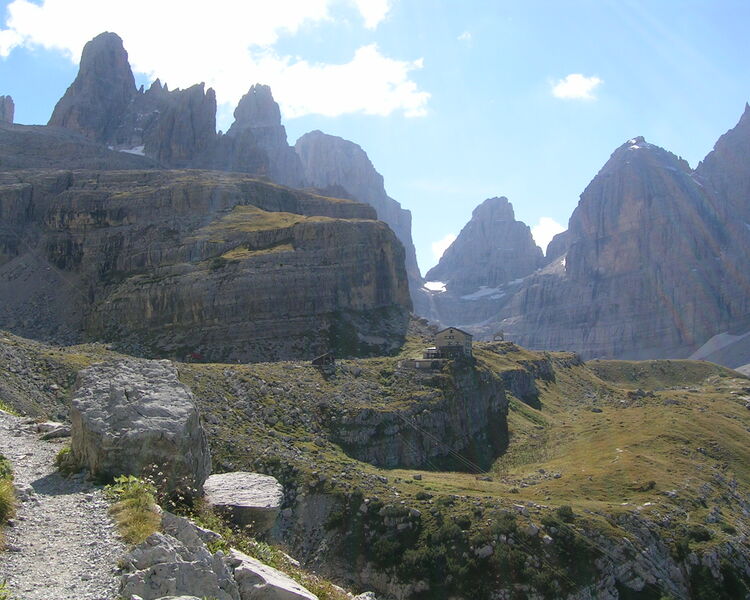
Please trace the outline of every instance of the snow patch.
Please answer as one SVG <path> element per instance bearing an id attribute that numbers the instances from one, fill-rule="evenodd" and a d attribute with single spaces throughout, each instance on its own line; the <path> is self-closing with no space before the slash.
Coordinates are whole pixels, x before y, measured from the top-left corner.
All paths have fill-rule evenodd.
<path id="1" fill-rule="evenodd" d="M 497 299 L 501 298 L 506 294 L 498 288 L 489 288 L 486 286 L 481 286 L 476 292 L 467 295 L 461 296 L 461 300 L 467 300 L 472 301 L 480 299 L 489 296 L 490 299 Z"/>
<path id="2" fill-rule="evenodd" d="M 118 150 L 121 152 L 141 156 L 146 156 L 144 151 L 145 147 L 143 144 L 139 146 L 135 146 L 130 148 L 125 148 Z"/>
<path id="3" fill-rule="evenodd" d="M 430 291 L 437 292 L 446 292 L 446 285 L 444 282 L 436 281 L 429 281 L 424 284 L 424 288 Z"/>

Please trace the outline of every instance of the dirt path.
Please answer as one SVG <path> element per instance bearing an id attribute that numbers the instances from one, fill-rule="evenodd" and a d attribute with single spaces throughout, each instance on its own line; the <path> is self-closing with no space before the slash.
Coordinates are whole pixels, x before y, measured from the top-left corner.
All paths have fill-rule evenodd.
<path id="1" fill-rule="evenodd" d="M 0 582 L 5 579 L 14 600 L 112 600 L 117 598 L 118 581 L 115 574 L 117 561 L 125 550 L 107 513 L 108 505 L 101 491 L 79 477 L 68 479 L 62 477 L 53 469 L 54 458 L 61 443 L 39 441 L 32 427 L 22 425 L 24 420 L 0 411 L 0 452 L 12 462 L 16 484 L 21 487 L 21 502 L 12 526 L 5 530 L 7 551 L 0 554 Z"/>

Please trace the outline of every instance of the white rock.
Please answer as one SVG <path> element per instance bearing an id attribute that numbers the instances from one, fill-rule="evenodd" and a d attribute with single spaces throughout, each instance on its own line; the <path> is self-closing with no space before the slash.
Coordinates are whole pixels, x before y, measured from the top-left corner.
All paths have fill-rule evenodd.
<path id="1" fill-rule="evenodd" d="M 245 472 L 234 472 L 222 474 L 210 475 L 204 485 L 205 499 L 209 505 L 226 514 L 236 523 L 241 526 L 252 525 L 253 534 L 261 535 L 269 530 L 274 524 L 279 514 L 283 499 L 283 488 L 275 478 L 267 475 Z"/>
<path id="2" fill-rule="evenodd" d="M 283 573 L 252 558 L 239 551 L 232 549 L 227 561 L 234 570 L 234 578 L 238 586 L 241 600 L 319 600 L 315 595 Z"/>
<path id="3" fill-rule="evenodd" d="M 129 360 L 95 364 L 79 373 L 76 391 L 71 401 L 72 441 L 71 449 L 74 458 L 96 476 L 112 477 L 123 474 L 142 475 L 152 473 L 165 491 L 190 494 L 199 489 L 212 468 L 206 435 L 200 424 L 192 393 L 178 379 L 176 370 L 169 361 Z"/>
<path id="4" fill-rule="evenodd" d="M 191 548 L 171 535 L 155 532 L 122 559 L 126 569 L 122 576 L 121 595 L 125 597 L 136 595 L 148 600 L 184 594 L 196 594 L 200 597 L 207 597 L 219 600 L 240 600 L 236 585 L 220 554 L 211 555 L 203 544 Z"/>

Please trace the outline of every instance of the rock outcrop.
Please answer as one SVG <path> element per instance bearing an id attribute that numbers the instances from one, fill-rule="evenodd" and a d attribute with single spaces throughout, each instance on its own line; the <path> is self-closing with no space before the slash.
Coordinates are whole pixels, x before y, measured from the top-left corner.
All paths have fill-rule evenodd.
<path id="1" fill-rule="evenodd" d="M 543 258 L 542 250 L 535 244 L 529 226 L 516 220 L 512 206 L 506 197 L 495 197 L 486 200 L 473 211 L 471 219 L 443 255 L 438 264 L 426 274 L 426 281 L 444 281 L 447 291 L 460 295 L 471 294 L 481 288 L 497 287 L 530 274 L 541 265 Z"/>
<path id="2" fill-rule="evenodd" d="M 133 549 L 122 559 L 123 570 L 120 593 L 123 598 L 137 597 L 143 600 L 165 600 L 169 598 L 193 598 L 192 594 L 217 600 L 318 600 L 316 596 L 285 574 L 232 548 L 226 556 L 221 550 L 212 554 L 207 545 L 222 539 L 219 534 L 197 526 L 190 520 L 165 512 L 162 523 L 163 532 L 155 533 Z"/>
<path id="3" fill-rule="evenodd" d="M 305 180 L 301 162 L 294 150 L 287 142 L 286 130 L 282 124 L 279 106 L 274 100 L 269 86 L 256 84 L 243 96 L 234 112 L 235 119 L 222 142 L 226 148 L 224 152 L 231 170 L 253 172 L 266 175 L 272 180 L 291 187 L 303 187 Z M 256 166 L 255 155 L 266 156 L 266 165 Z"/>
<path id="4" fill-rule="evenodd" d="M 58 127 L 16 125 L 0 122 L 0 171 L 35 169 L 70 169 L 115 170 L 152 169 L 160 167 L 154 160 L 136 154 L 114 151 L 101 144 L 92 141 L 78 133 Z"/>
<path id="5" fill-rule="evenodd" d="M 3 95 L 5 96 L 0 96 L 0 122 L 9 123 L 13 124 L 14 120 L 14 116 L 15 106 L 12 97 L 8 95 Z"/>
<path id="6" fill-rule="evenodd" d="M 458 363 L 451 368 L 450 377 L 433 373 L 420 374 L 415 369 L 404 367 L 399 376 L 412 382 L 422 381 L 432 393 L 421 393 L 422 403 L 387 410 L 364 408 L 358 412 L 349 411 L 343 415 L 330 415 L 328 426 L 332 440 L 353 457 L 383 468 L 439 468 L 459 471 L 479 468 L 488 468 L 507 445 L 507 421 L 508 400 L 502 383 L 493 374 L 468 364 Z"/>
<path id="7" fill-rule="evenodd" d="M 284 497 L 283 488 L 274 477 L 251 472 L 229 472 L 231 473 L 216 474 L 209 476 L 204 485 L 205 499 L 207 504 L 228 517 L 233 522 L 242 527 L 251 526 L 254 536 L 262 535 L 272 528 L 279 514 Z"/>
<path id="8" fill-rule="evenodd" d="M 750 105 L 746 104 L 744 112 L 736 126 L 720 137 L 713 149 L 697 167 L 695 173 L 699 180 L 712 188 L 720 201 L 716 207 L 727 224 L 738 222 L 742 226 L 750 222 L 750 167 Z"/>
<path id="9" fill-rule="evenodd" d="M 337 187 L 346 191 L 350 196 L 375 208 L 378 218 L 389 225 L 404 246 L 406 254 L 406 266 L 412 298 L 416 312 L 425 312 L 418 307 L 425 305 L 424 295 L 420 290 L 423 282 L 417 265 L 416 254 L 411 233 L 411 213 L 386 194 L 383 178 L 375 169 L 365 151 L 355 143 L 316 130 L 300 137 L 295 144 L 295 149 L 301 160 L 307 184 L 316 188 L 326 190 Z"/>
<path id="10" fill-rule="evenodd" d="M 228 564 L 232 567 L 234 579 L 237 583 L 241 600 L 319 600 L 316 596 L 285 574 L 237 550 L 232 550 L 228 557 Z"/>
<path id="11" fill-rule="evenodd" d="M 6 229 L 0 236 L 0 322 L 8 329 L 32 337 L 61 340 L 105 339 L 136 353 L 193 360 L 256 361 L 311 357 L 332 350 L 339 356 L 391 352 L 402 344 L 410 307 L 402 247 L 385 224 L 375 221 L 374 211 L 367 205 L 294 191 L 260 182 L 245 175 L 194 171 L 40 172 L 8 173 L 0 177 L 0 210 Z"/>
<path id="12" fill-rule="evenodd" d="M 687 356 L 711 336 L 749 318 L 750 309 L 744 265 L 750 245 L 749 233 L 728 225 L 723 216 L 722 200 L 692 172 L 685 161 L 639 137 L 630 140 L 618 149 L 585 190 L 568 226 L 566 254 L 537 275 L 530 277 L 501 312 L 506 317 L 494 325 L 504 329 L 519 343 L 535 348 L 567 348 L 586 356 L 634 358 Z"/>
<path id="13" fill-rule="evenodd" d="M 211 470 L 211 462 L 206 435 L 201 425 L 191 391 L 177 380 L 177 370 L 167 361 L 145 361 L 123 360 L 109 364 L 98 364 L 81 371 L 71 403 L 72 442 L 71 449 L 73 460 L 88 469 L 93 476 L 107 479 L 120 475 L 151 476 L 164 493 L 198 495 Z"/>
<path id="14" fill-rule="evenodd" d="M 82 134 L 92 140 L 102 143 L 111 143 L 131 107 L 132 100 L 136 93 L 135 82 L 121 38 L 116 33 L 106 32 L 97 36 L 85 45 L 82 53 L 78 75 L 64 95 L 58 102 L 49 121 L 49 125 L 62 127 Z"/>
<path id="15" fill-rule="evenodd" d="M 441 258 L 439 264 L 432 268 L 425 277 L 428 282 L 435 282 L 429 295 L 433 318 L 444 324 L 456 324 L 464 327 L 496 316 L 511 291 L 516 289 L 521 279 L 532 273 L 543 264 L 543 254 L 534 241 L 528 225 L 516 220 L 512 206 L 506 197 L 494 197 L 486 200 L 473 211 L 471 219 Z"/>
<path id="16" fill-rule="evenodd" d="M 145 156 L 167 168 L 201 168 L 243 172 L 267 177 L 278 183 L 298 188 L 304 186 L 304 175 L 298 156 L 288 144 L 279 109 L 268 86 L 254 85 L 242 99 L 235 111 L 235 122 L 225 136 L 216 134 L 216 99 L 214 90 L 200 83 L 183 90 L 171 90 L 157 78 L 147 90 L 137 90 L 122 40 L 115 33 L 102 33 L 85 45 L 78 75 L 56 106 L 48 125 L 79 133 L 89 139 L 121 152 Z"/>

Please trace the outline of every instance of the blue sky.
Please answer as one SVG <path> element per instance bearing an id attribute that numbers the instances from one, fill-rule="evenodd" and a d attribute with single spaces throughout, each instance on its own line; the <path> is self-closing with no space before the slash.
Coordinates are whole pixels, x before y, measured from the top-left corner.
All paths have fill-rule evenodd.
<path id="1" fill-rule="evenodd" d="M 18 123 L 46 123 L 55 103 L 75 76 L 81 46 L 105 28 L 121 34 L 140 83 L 158 76 L 173 88 L 203 81 L 215 87 L 220 101 L 219 128 L 229 127 L 234 101 L 255 82 L 270 83 L 281 106 L 290 142 L 316 128 L 360 143 L 384 178 L 388 193 L 413 213 L 413 235 L 423 273 L 436 262 L 432 244 L 460 231 L 476 205 L 489 196 L 504 195 L 513 203 L 517 217 L 533 227 L 545 217 L 565 226 L 581 192 L 616 147 L 637 134 L 682 156 L 694 167 L 712 147 L 718 137 L 737 122 L 750 96 L 750 1 L 733 0 L 278 0 L 274 3 L 232 0 L 197 1 L 91 0 L 0 1 L 0 93 L 13 95 Z"/>

